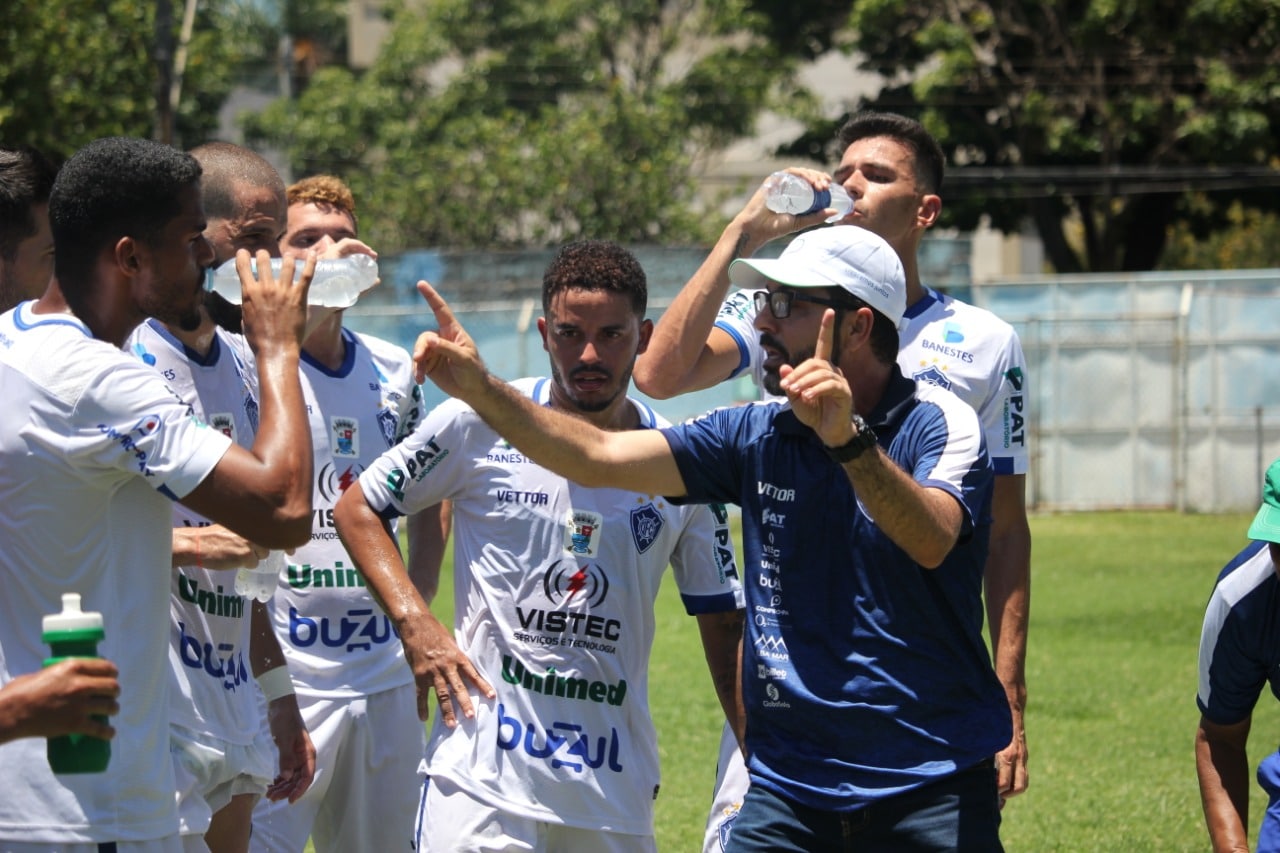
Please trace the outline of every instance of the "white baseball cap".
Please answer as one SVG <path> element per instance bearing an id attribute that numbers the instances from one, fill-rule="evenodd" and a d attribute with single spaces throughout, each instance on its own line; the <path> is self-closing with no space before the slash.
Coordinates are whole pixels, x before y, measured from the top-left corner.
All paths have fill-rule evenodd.
<path id="1" fill-rule="evenodd" d="M 777 259 L 736 259 L 729 267 L 730 280 L 740 288 L 766 288 L 768 280 L 793 288 L 839 287 L 860 299 L 892 321 L 895 327 L 900 327 L 906 307 L 906 287 L 904 270 L 896 251 L 882 238 L 867 229 L 852 225 L 836 225 L 805 232 L 794 238 Z"/>

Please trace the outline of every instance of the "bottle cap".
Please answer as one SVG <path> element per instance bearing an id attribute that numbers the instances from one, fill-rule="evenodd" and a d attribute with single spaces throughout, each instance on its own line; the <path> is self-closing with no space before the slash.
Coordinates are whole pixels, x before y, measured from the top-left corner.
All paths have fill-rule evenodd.
<path id="1" fill-rule="evenodd" d="M 103 615 L 98 612 L 81 610 L 81 597 L 79 593 L 69 592 L 62 595 L 63 608 L 60 613 L 47 615 L 42 618 L 42 632 L 46 634 L 53 632 L 83 631 L 101 633 L 103 626 Z"/>

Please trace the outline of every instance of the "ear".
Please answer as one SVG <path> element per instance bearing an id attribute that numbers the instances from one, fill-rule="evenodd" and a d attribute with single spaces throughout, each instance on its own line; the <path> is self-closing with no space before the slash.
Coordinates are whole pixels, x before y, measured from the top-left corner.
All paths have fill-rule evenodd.
<path id="1" fill-rule="evenodd" d="M 941 197 L 935 194 L 925 194 L 921 199 L 917 214 L 917 223 L 923 230 L 933 226 L 937 221 L 942 209 L 942 202 Z"/>
<path id="2" fill-rule="evenodd" d="M 650 341 L 654 325 L 651 319 L 645 319 L 641 321 L 639 328 L 639 342 L 636 353 L 638 355 L 646 351 Z"/>
<path id="3" fill-rule="evenodd" d="M 142 269 L 144 264 L 145 244 L 131 236 L 124 236 L 119 239 L 113 248 L 113 260 L 117 267 L 124 273 L 131 276 L 135 275 Z"/>
<path id="4" fill-rule="evenodd" d="M 855 311 L 847 313 L 848 318 L 841 332 L 846 337 L 845 344 L 850 350 L 869 341 L 874 323 L 874 315 L 870 307 L 861 307 Z"/>
<path id="5" fill-rule="evenodd" d="M 540 316 L 537 320 L 537 327 L 542 340 L 544 351 L 549 352 L 549 349 L 547 339 L 547 321 L 545 316 Z"/>

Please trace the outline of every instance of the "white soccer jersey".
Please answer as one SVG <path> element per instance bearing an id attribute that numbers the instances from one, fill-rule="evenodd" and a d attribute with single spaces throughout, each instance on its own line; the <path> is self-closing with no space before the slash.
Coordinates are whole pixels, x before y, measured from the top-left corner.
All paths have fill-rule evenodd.
<path id="1" fill-rule="evenodd" d="M 1017 334 L 1010 325 L 988 311 L 926 288 L 924 297 L 908 307 L 904 318 L 897 362 L 906 377 L 947 388 L 973 407 L 979 415 L 996 475 L 1025 474 L 1028 470 L 1027 426 L 1030 399 L 1023 353 Z M 750 371 L 759 386 L 763 371 L 752 291 L 743 289 L 731 293 L 721 308 L 715 323 L 737 343 L 741 361 L 730 377 Z"/>
<path id="2" fill-rule="evenodd" d="M 430 413 L 413 436 L 375 462 L 359 480 L 369 505 L 386 517 L 415 512 L 449 498 L 454 502 L 455 636 L 460 647 L 498 692 L 492 702 L 476 695 L 476 717 L 447 730 L 436 714 L 428 745 L 428 775 L 445 778 L 490 805 L 528 818 L 584 828 L 640 835 L 652 835 L 652 803 L 660 783 L 656 735 L 648 709 L 648 663 L 654 632 L 654 601 L 669 561 L 689 613 L 727 611 L 744 606 L 724 509 L 673 505 L 660 496 L 578 486 L 532 463 L 503 440 L 466 405 L 451 399 Z M 546 405 L 550 382 L 543 378 L 516 383 L 535 400 Z M 645 428 L 664 425 L 648 407 L 632 400 Z"/>
<path id="3" fill-rule="evenodd" d="M 0 550 L 0 683 L 39 669 L 49 650 L 41 642 L 41 616 L 61 610 L 62 593 L 80 592 L 84 609 L 103 613 L 106 633 L 99 652 L 119 665 L 121 690 L 110 764 L 105 773 L 55 776 L 47 764 L 44 739 L 24 739 L 0 745 L 0 773 L 4 781 L 0 805 L 0 839 L 47 843 L 129 841 L 160 838 L 178 832 L 172 765 L 169 754 L 167 624 L 171 545 L 171 501 L 185 496 L 207 476 L 231 444 L 226 436 L 200 422 L 154 370 L 106 342 L 98 340 L 71 314 L 35 315 L 29 301 L 0 317 L 0 504 L 5 547 Z"/>
<path id="4" fill-rule="evenodd" d="M 235 594 L 235 571 L 216 571 L 185 565 L 173 571 L 170 601 L 170 663 L 173 680 L 169 703 L 172 724 L 238 745 L 251 745 L 262 721 L 249 660 L 251 600 Z M 124 349 L 162 373 L 175 392 L 193 408 L 195 415 L 242 446 L 251 446 L 258 426 L 258 403 L 249 369 L 229 344 L 228 333 L 217 328 L 209 353 L 203 357 L 186 347 L 154 319 L 139 325 L 126 341 Z M 179 503 L 173 503 L 173 527 L 201 527 L 211 522 Z"/>
<path id="5" fill-rule="evenodd" d="M 333 521 L 333 508 L 343 492 L 373 461 L 415 427 L 420 417 L 421 393 L 412 376 L 412 365 L 408 353 L 390 343 L 343 329 L 346 351 L 343 364 L 332 372 L 304 353 L 300 374 L 311 427 L 314 455 L 313 527 L 311 541 L 286 557 L 287 569 L 269 608 L 299 694 L 351 697 L 373 694 L 412 682 L 412 674 L 404 660 L 402 646 L 388 618 L 373 599 L 339 539 Z"/>
<path id="6" fill-rule="evenodd" d="M 991 312 L 926 288 L 925 296 L 906 309 L 897 362 L 905 376 L 949 389 L 978 412 L 995 475 L 1025 474 L 1028 470 L 1027 423 L 1029 415 L 1029 392 L 1026 385 L 1026 366 L 1020 342 L 1012 327 Z"/>

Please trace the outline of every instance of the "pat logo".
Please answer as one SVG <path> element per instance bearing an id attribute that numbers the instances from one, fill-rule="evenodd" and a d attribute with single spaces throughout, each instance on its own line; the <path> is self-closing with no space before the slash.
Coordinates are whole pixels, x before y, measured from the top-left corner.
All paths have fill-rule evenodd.
<path id="1" fill-rule="evenodd" d="M 234 419 L 230 413 L 214 413 L 209 415 L 208 421 L 210 426 L 214 429 L 220 431 L 234 442 L 236 441 L 236 434 Z"/>
<path id="2" fill-rule="evenodd" d="M 658 537 L 665 523 L 663 516 L 651 502 L 642 507 L 630 511 L 630 523 L 631 531 L 635 545 L 639 553 L 643 554 L 650 549 Z"/>
<path id="3" fill-rule="evenodd" d="M 601 514 L 585 510 L 571 510 L 567 514 L 564 541 L 564 549 L 571 554 L 585 556 L 594 556 L 598 553 L 600 536 L 604 518 Z"/>
<path id="4" fill-rule="evenodd" d="M 359 456 L 359 445 L 358 424 L 354 419 L 336 416 L 331 418 L 332 455 L 336 456 L 353 458 Z"/>

